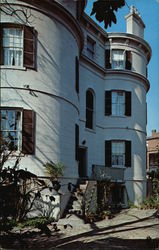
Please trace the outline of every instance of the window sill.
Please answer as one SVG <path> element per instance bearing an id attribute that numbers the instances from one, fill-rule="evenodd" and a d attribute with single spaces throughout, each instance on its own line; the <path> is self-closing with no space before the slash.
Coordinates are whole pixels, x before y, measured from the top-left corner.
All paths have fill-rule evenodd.
<path id="1" fill-rule="evenodd" d="M 120 71 L 132 71 L 133 73 L 133 70 L 132 69 L 120 68 L 104 68 L 107 70 Z"/>
<path id="2" fill-rule="evenodd" d="M 112 118 L 127 118 L 132 116 L 121 115 L 117 116 L 119 115 L 106 115 L 107 117 Z"/>
<path id="3" fill-rule="evenodd" d="M 88 133 L 89 132 L 96 134 L 96 133 L 95 129 L 92 129 L 85 127 L 85 129 Z"/>
<path id="4" fill-rule="evenodd" d="M 115 169 L 126 169 L 126 167 L 122 165 L 112 165 L 112 168 Z"/>
<path id="5" fill-rule="evenodd" d="M 12 66 L 2 65 L 1 64 L 0 69 L 4 69 L 17 70 L 21 70 L 26 71 L 26 67 L 20 66 Z"/>
<path id="6" fill-rule="evenodd" d="M 20 149 L 19 149 L 15 151 L 11 151 L 13 152 L 9 155 L 9 159 L 14 158 L 20 157 L 18 158 L 20 158 L 24 156 L 24 155 L 21 151 Z M 8 154 L 11 152 L 8 150 L 5 152 Z"/>

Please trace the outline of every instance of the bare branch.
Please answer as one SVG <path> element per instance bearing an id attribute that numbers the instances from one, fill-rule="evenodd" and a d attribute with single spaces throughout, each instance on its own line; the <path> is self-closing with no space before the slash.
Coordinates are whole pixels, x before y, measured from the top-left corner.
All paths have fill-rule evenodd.
<path id="1" fill-rule="evenodd" d="M 30 23 L 34 21 L 30 19 L 33 18 L 35 19 L 36 18 L 31 12 L 31 8 L 30 10 L 27 6 L 25 7 L 16 6 L 15 4 L 10 3 L 6 0 L 2 0 L 4 1 L 0 4 L 0 12 L 4 13 L 6 15 L 10 16 L 14 16 L 17 20 L 19 22 L 25 24 L 32 24 Z"/>

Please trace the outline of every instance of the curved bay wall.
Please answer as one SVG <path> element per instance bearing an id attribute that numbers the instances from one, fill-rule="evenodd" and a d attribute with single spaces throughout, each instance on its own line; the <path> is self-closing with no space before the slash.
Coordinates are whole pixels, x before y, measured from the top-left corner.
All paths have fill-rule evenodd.
<path id="1" fill-rule="evenodd" d="M 92 165 L 105 165 L 105 140 L 116 140 L 131 141 L 132 148 L 131 149 L 131 167 L 125 168 L 124 173 L 124 177 L 129 199 L 137 203 L 141 201 L 142 197 L 145 197 L 146 193 L 146 181 L 145 183 L 146 167 L 146 104 L 147 80 L 137 74 L 133 74 L 128 71 L 116 70 L 106 71 L 105 75 L 95 72 L 82 61 L 80 67 L 81 74 L 80 85 L 81 83 L 80 96 L 80 140 L 81 146 L 84 139 L 88 150 L 88 160 L 87 173 L 90 177 L 92 170 Z M 105 91 L 111 91 L 114 90 L 122 90 L 131 92 L 131 116 L 105 116 Z M 95 125 L 94 130 L 85 129 L 85 105 L 86 107 L 85 98 L 87 89 L 91 89 L 94 91 L 95 99 L 95 107 L 94 111 L 95 117 Z"/>
<path id="2" fill-rule="evenodd" d="M 1 106 L 19 107 L 35 111 L 36 117 L 35 142 L 35 155 L 23 157 L 21 163 L 23 167 L 39 175 L 43 175 L 43 165 L 46 161 L 63 162 L 66 167 L 65 172 L 67 176 L 77 177 L 77 163 L 75 160 L 75 124 L 78 120 L 78 101 L 77 94 L 75 90 L 75 58 L 79 53 L 78 39 L 67 23 L 64 26 L 63 21 L 58 20 L 61 17 L 56 18 L 56 13 L 52 13 L 52 16 L 44 14 L 42 9 L 39 11 L 35 9 L 35 6 L 29 6 L 30 11 L 31 11 L 30 26 L 34 27 L 37 32 L 37 70 L 32 70 L 23 68 L 7 68 L 4 66 L 1 67 L 1 95 L 2 99 Z M 18 23 L 17 18 L 3 15 L 1 17 L 1 23 Z M 35 95 L 31 95 L 30 91 L 24 87 L 29 84 L 29 89 L 33 90 Z"/>

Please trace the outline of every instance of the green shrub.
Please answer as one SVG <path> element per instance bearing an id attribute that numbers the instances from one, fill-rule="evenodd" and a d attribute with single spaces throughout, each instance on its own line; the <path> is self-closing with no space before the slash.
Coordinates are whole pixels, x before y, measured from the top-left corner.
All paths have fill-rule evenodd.
<path id="1" fill-rule="evenodd" d="M 20 223 L 18 223 L 18 226 L 22 228 L 27 227 L 37 228 L 41 228 L 43 226 L 47 226 L 47 225 L 52 223 L 53 221 L 54 223 L 54 218 L 40 217 L 36 217 L 34 218 L 30 218 Z"/>
<path id="2" fill-rule="evenodd" d="M 151 197 L 147 197 L 146 200 L 145 198 L 142 204 L 140 206 L 141 209 L 159 209 L 159 197 L 155 196 L 149 196 Z"/>
<path id="3" fill-rule="evenodd" d="M 128 207 L 133 208 L 138 208 L 138 206 L 137 206 L 132 202 L 129 200 L 128 203 Z"/>
<path id="4" fill-rule="evenodd" d="M 62 176 L 63 176 L 64 168 L 64 167 L 63 163 L 60 163 L 60 162 L 56 164 L 51 161 L 49 163 L 48 161 L 45 165 L 44 163 L 44 167 L 45 167 L 47 172 L 48 172 L 51 177 L 56 178 Z"/>
<path id="5" fill-rule="evenodd" d="M 6 221 L 1 220 L 0 223 L 0 232 L 7 232 L 12 230 L 13 228 L 13 227 L 17 226 L 17 222 L 14 220 L 4 220 Z"/>

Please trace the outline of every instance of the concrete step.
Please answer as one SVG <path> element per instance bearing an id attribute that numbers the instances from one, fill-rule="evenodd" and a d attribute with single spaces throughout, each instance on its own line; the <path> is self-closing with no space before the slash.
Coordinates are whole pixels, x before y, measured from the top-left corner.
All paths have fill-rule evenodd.
<path id="1" fill-rule="evenodd" d="M 80 189 L 83 193 L 86 189 L 87 187 L 87 184 L 82 184 L 80 185 Z"/>

